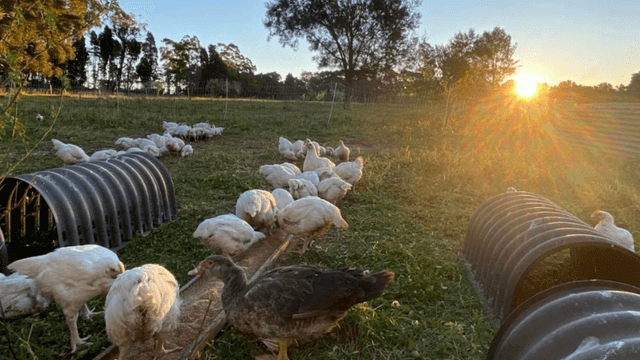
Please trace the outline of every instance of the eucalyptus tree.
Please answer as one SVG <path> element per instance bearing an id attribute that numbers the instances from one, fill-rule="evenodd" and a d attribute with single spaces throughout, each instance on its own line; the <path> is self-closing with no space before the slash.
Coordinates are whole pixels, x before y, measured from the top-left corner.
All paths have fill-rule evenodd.
<path id="1" fill-rule="evenodd" d="M 320 68 L 341 70 L 347 89 L 351 89 L 358 75 L 375 73 L 397 67 L 410 50 L 413 43 L 412 32 L 419 26 L 420 14 L 418 10 L 421 0 L 288 0 L 277 0 L 266 3 L 267 10 L 264 25 L 270 30 L 269 38 L 278 37 L 281 44 L 297 49 L 300 39 L 305 39 L 310 45 L 310 50 L 316 53 L 314 57 Z M 350 96 L 345 96 L 345 105 L 348 104 Z"/>
<path id="2" fill-rule="evenodd" d="M 201 72 L 200 81 L 204 83 L 212 79 L 224 79 L 228 77 L 229 69 L 216 49 L 215 45 L 209 45 L 207 49 L 203 48 L 200 48 L 200 60 Z"/>
<path id="3" fill-rule="evenodd" d="M 112 16 L 111 21 L 113 28 L 113 35 L 117 38 L 120 45 L 119 51 L 114 55 L 118 61 L 116 68 L 115 81 L 118 86 L 121 84 L 123 73 L 127 73 L 127 77 L 126 82 L 131 81 L 130 77 L 133 72 L 133 63 L 137 62 L 139 56 L 141 51 L 141 46 L 138 39 L 145 28 L 145 24 L 136 22 L 134 18 L 127 16 Z"/>
<path id="4" fill-rule="evenodd" d="M 65 65 L 66 74 L 69 78 L 71 87 L 76 88 L 81 87 L 85 83 L 87 79 L 86 66 L 89 59 L 89 54 L 86 48 L 85 39 L 86 38 L 82 37 L 75 41 L 73 45 L 75 56 L 73 60 L 68 60 Z"/>
<path id="5" fill-rule="evenodd" d="M 176 41 L 167 38 L 163 39 L 165 46 L 160 48 L 161 58 L 164 61 L 165 75 L 167 79 L 172 79 L 176 90 L 176 94 L 180 92 L 181 87 L 185 86 L 188 88 L 187 80 L 189 76 L 189 72 L 194 70 L 199 61 L 200 51 L 200 42 L 196 35 L 192 37 L 185 35 L 182 40 Z"/>
<path id="6" fill-rule="evenodd" d="M 238 74 L 244 74 L 253 75 L 257 68 L 250 59 L 243 55 L 242 55 L 238 46 L 232 43 L 226 44 L 218 43 L 214 48 L 229 71 Z"/>
<path id="7" fill-rule="evenodd" d="M 158 79 L 159 76 L 158 71 L 158 50 L 156 46 L 155 39 L 152 33 L 148 32 L 144 41 L 141 46 L 142 57 L 136 68 L 136 73 L 146 88 L 151 88 L 151 82 Z"/>

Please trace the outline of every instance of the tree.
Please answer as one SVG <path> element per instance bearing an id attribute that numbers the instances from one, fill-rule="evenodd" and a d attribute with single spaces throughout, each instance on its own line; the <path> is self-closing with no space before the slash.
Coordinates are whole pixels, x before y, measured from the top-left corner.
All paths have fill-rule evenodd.
<path id="1" fill-rule="evenodd" d="M 91 47 L 91 54 L 93 59 L 92 62 L 92 66 L 91 70 L 92 74 L 93 87 L 94 89 L 97 87 L 98 73 L 100 54 L 100 45 L 98 36 L 95 31 L 92 30 L 90 33 L 90 40 L 89 40 Z"/>
<path id="2" fill-rule="evenodd" d="M 158 52 L 153 34 L 148 32 L 145 40 L 141 47 L 141 51 L 143 54 L 142 58 L 136 68 L 136 72 L 142 82 L 149 88 L 150 82 L 157 79 L 158 75 L 157 69 L 158 67 Z"/>
<path id="3" fill-rule="evenodd" d="M 485 32 L 479 37 L 472 28 L 466 33 L 459 32 L 445 45 L 430 46 L 424 39 L 419 46 L 419 51 L 423 59 L 423 67 L 419 70 L 423 75 L 425 81 L 436 87 L 437 91 L 448 99 L 454 95 L 459 95 L 464 97 L 481 95 L 485 91 L 497 88 L 506 78 L 515 73 L 517 61 L 512 59 L 517 45 L 511 43 L 511 37 L 502 29 L 496 27 L 490 32 Z"/>
<path id="4" fill-rule="evenodd" d="M 8 105 L 0 110 L 0 129 L 9 129 L 11 140 L 23 125 L 18 116 L 10 114 L 26 81 L 30 76 L 39 74 L 45 77 L 61 76 L 63 72 L 62 64 L 75 57 L 73 45 L 88 28 L 100 25 L 101 16 L 113 11 L 122 11 L 116 1 L 102 0 L 1 0 L 0 5 L 0 84 L 4 86 L 17 85 L 17 91 L 11 95 Z"/>
<path id="5" fill-rule="evenodd" d="M 68 60 L 66 64 L 65 63 L 66 72 L 70 79 L 70 84 L 73 88 L 77 88 L 82 86 L 87 79 L 86 69 L 86 65 L 88 61 L 89 54 L 86 48 L 85 39 L 86 38 L 82 37 L 75 42 L 74 42 L 73 46 L 75 57 L 73 60 Z"/>
<path id="6" fill-rule="evenodd" d="M 209 80 L 214 79 L 218 79 L 227 78 L 229 74 L 229 70 L 227 66 L 221 57 L 216 50 L 216 47 L 213 45 L 208 45 L 208 52 L 205 48 L 200 48 L 200 56 L 201 74 L 200 81 L 205 83 Z"/>
<path id="7" fill-rule="evenodd" d="M 512 59 L 518 44 L 512 44 L 511 36 L 502 29 L 496 26 L 491 32 L 486 31 L 479 37 L 475 41 L 473 45 L 474 59 L 476 67 L 480 72 L 481 78 L 492 88 L 497 86 L 503 82 L 506 78 L 514 74 L 516 69 L 517 61 Z"/>
<path id="8" fill-rule="evenodd" d="M 9 104 L 0 110 L 0 140 L 6 133 L 10 143 L 24 132 L 24 123 L 18 116 L 15 105 L 28 76 L 38 74 L 48 77 L 59 76 L 63 73 L 62 66 L 67 60 L 73 60 L 75 56 L 73 45 L 88 28 L 100 25 L 100 16 L 110 11 L 122 11 L 119 7 L 117 1 L 101 0 L 1 0 L 0 4 L 0 83 L 4 86 L 17 85 L 17 91 L 9 96 Z M 6 172 L 0 174 L 0 182 L 14 169 L 15 165 L 6 167 Z M 5 162 L 3 157 L 0 162 Z"/>
<path id="9" fill-rule="evenodd" d="M 598 92 L 606 94 L 608 93 L 612 93 L 615 91 L 612 84 L 605 82 L 604 82 L 594 86 L 594 90 Z"/>
<path id="10" fill-rule="evenodd" d="M 289 73 L 286 77 L 284 83 L 285 91 L 288 95 L 288 99 L 292 100 L 299 99 L 305 94 L 306 90 L 305 83 L 304 81 L 295 77 Z"/>
<path id="11" fill-rule="evenodd" d="M 114 63 L 115 57 L 123 50 L 119 41 L 113 38 L 113 33 L 110 27 L 105 25 L 103 32 L 98 37 L 98 41 L 100 52 L 100 68 L 103 76 L 107 77 L 108 87 L 111 89 L 115 89 L 116 84 L 113 80 L 117 68 Z"/>
<path id="12" fill-rule="evenodd" d="M 124 82 L 126 85 L 126 89 L 130 90 L 132 84 L 137 76 L 136 69 L 134 65 L 137 61 L 140 55 L 141 51 L 142 43 L 141 43 L 135 39 L 128 41 L 126 55 L 126 60 L 124 63 L 122 71 L 124 75 Z"/>
<path id="13" fill-rule="evenodd" d="M 163 39 L 165 46 L 160 49 L 162 61 L 164 59 L 165 75 L 172 79 L 176 88 L 176 94 L 180 91 L 181 86 L 187 86 L 186 80 L 190 72 L 194 70 L 194 65 L 197 65 L 200 53 L 199 51 L 200 47 L 199 39 L 195 36 L 191 37 L 186 35 L 178 42 L 167 38 Z"/>
<path id="14" fill-rule="evenodd" d="M 46 77 L 59 76 L 63 71 L 61 65 L 74 57 L 73 43 L 90 27 L 100 25 L 100 17 L 110 12 L 116 12 L 123 13 L 116 1 L 100 0 L 70 0 L 66 1 L 48 0 L 3 0 L 0 4 L 0 59 L 0 75 L 4 80 L 11 73 L 20 78 L 20 82 L 25 80 L 25 75 L 37 73 Z"/>
<path id="15" fill-rule="evenodd" d="M 627 93 L 632 95 L 639 96 L 640 98 L 640 72 L 639 72 L 632 74 L 630 83 L 626 87 L 626 89 L 625 89 Z"/>
<path id="16" fill-rule="evenodd" d="M 299 39 L 304 37 L 310 44 L 310 50 L 318 53 L 314 58 L 320 68 L 340 69 L 348 89 L 352 88 L 356 77 L 360 73 L 394 68 L 409 51 L 411 42 L 410 33 L 418 27 L 420 16 L 418 9 L 422 0 L 389 1 L 381 0 L 320 0 L 316 1 L 294 0 L 278 0 L 266 3 L 267 11 L 264 26 L 270 30 L 269 37 L 278 36 L 280 44 L 297 49 Z M 349 101 L 349 96 L 345 96 L 345 107 Z"/>
<path id="17" fill-rule="evenodd" d="M 111 20 L 113 27 L 113 33 L 121 45 L 119 53 L 114 54 L 118 60 L 117 70 L 115 76 L 115 80 L 118 87 L 121 82 L 123 72 L 127 71 L 125 68 L 125 58 L 127 58 L 129 66 L 132 68 L 132 64 L 136 62 L 141 50 L 140 44 L 137 40 L 145 26 L 144 24 L 139 24 L 133 18 L 129 17 L 114 16 Z M 132 73 L 131 69 L 129 69 L 128 73 Z"/>
<path id="18" fill-rule="evenodd" d="M 256 71 L 256 67 L 249 58 L 246 57 L 241 54 L 239 49 L 236 45 L 232 43 L 228 44 L 219 43 L 213 48 L 217 52 L 224 63 L 229 70 L 238 74 L 252 74 Z"/>

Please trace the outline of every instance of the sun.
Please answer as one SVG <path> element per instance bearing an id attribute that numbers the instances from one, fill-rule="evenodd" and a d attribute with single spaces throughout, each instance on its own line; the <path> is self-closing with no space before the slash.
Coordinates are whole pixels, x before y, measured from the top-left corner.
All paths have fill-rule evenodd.
<path id="1" fill-rule="evenodd" d="M 538 88 L 538 84 L 543 83 L 544 79 L 538 75 L 533 73 L 523 73 L 515 76 L 515 83 L 516 81 L 515 91 L 517 95 L 523 98 L 530 98 L 536 95 Z"/>

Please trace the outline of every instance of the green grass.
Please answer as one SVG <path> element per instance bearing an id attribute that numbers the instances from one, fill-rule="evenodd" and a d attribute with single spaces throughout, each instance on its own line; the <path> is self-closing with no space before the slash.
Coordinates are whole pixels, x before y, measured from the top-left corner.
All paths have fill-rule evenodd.
<path id="1" fill-rule="evenodd" d="M 343 139 L 365 158 L 364 177 L 338 205 L 350 227 L 346 230 L 332 229 L 302 257 L 286 256 L 284 264 L 304 262 L 331 267 L 354 266 L 375 270 L 392 269 L 397 278 L 381 297 L 350 309 L 338 328 L 320 339 L 301 341 L 299 347 L 289 349 L 291 359 L 484 359 L 497 328 L 490 326 L 457 255 L 463 244 L 469 217 L 483 201 L 511 186 L 544 195 L 588 222 L 590 212 L 598 207 L 614 213 L 617 223 L 635 233 L 640 227 L 639 162 L 632 159 L 604 158 L 600 155 L 566 149 L 546 126 L 555 120 L 551 111 L 537 118 L 525 117 L 519 104 L 505 103 L 457 108 L 447 127 L 443 127 L 443 108 L 432 105 L 391 104 L 353 106 L 347 111 L 337 104 L 329 120 L 330 103 L 260 101 L 139 100 L 135 99 L 107 100 L 64 98 L 58 122 L 36 150 L 51 150 L 50 138 L 76 143 L 90 152 L 111 146 L 118 136 L 141 136 L 161 130 L 162 120 L 192 123 L 207 121 L 226 128 L 222 136 L 209 142 L 194 144 L 195 154 L 187 158 L 166 157 L 161 159 L 171 173 L 181 218 L 135 241 L 118 254 L 128 269 L 149 262 L 166 266 L 183 285 L 192 263 L 205 257 L 209 251 L 191 236 L 200 220 L 233 210 L 238 195 L 247 189 L 267 187 L 257 170 L 260 165 L 284 162 L 276 149 L 279 135 L 293 140 L 308 138 L 332 145 Z M 44 313 L 6 323 L 20 359 L 32 359 L 29 349 L 41 359 L 61 357 L 68 349 L 68 332 L 59 308 L 53 307 Z M 0 163 L 5 168 L 25 153 L 46 130 L 56 98 L 24 97 L 19 104 L 19 115 L 27 119 L 26 142 L 0 143 L 0 153 L 14 153 Z M 203 359 L 249 359 L 266 351 L 256 338 L 228 328 L 207 347 Z M 91 324 L 79 319 L 80 334 L 92 334 L 93 347 L 81 348 L 73 359 L 95 357 L 107 344 L 103 319 L 95 318 Z M 61 166 L 53 155 L 31 155 L 12 172 L 16 174 Z M 0 336 L 0 354 L 8 354 L 6 336 Z M 90 304 L 102 310 L 105 297 L 97 297 Z M 48 119 L 42 124 L 33 120 L 38 112 Z"/>

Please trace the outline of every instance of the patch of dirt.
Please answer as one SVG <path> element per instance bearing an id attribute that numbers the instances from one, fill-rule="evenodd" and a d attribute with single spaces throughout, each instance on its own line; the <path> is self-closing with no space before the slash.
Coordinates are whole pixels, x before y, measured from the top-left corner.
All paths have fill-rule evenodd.
<path id="1" fill-rule="evenodd" d="M 158 358 L 160 360 L 176 360 L 182 358 L 184 352 L 199 336 L 222 310 L 221 298 L 223 283 L 211 276 L 206 275 L 199 278 L 180 293 L 183 301 L 181 308 L 180 323 L 177 330 L 165 339 L 165 349 L 171 349 L 178 347 L 184 349 L 174 353 L 165 355 Z M 244 268 L 249 279 L 284 242 L 284 237 L 280 229 L 274 229 L 272 234 L 251 248 L 245 253 L 234 259 L 236 263 Z M 151 360 L 153 353 L 153 340 L 147 340 L 142 347 L 138 347 L 139 354 L 134 356 L 136 360 Z M 110 352 L 96 358 L 100 360 L 115 360 L 118 355 L 118 349 L 114 348 Z"/>

